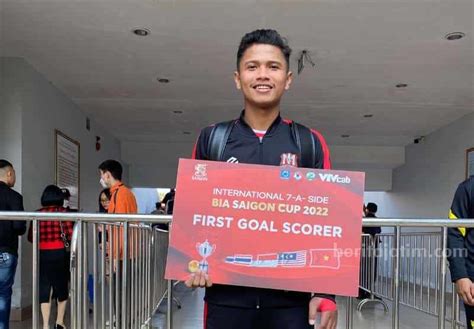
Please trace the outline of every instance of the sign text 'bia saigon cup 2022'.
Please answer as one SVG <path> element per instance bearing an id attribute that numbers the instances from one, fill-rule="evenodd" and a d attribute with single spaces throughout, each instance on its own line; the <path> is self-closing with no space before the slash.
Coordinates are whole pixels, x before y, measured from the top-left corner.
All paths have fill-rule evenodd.
<path id="1" fill-rule="evenodd" d="M 360 172 L 355 172 L 227 163 L 221 162 L 180 159 L 178 171 L 175 202 L 166 269 L 166 278 L 184 281 L 194 272 L 200 270 L 208 273 L 213 283 L 353 296 L 358 294 L 363 195 L 365 175 Z"/>

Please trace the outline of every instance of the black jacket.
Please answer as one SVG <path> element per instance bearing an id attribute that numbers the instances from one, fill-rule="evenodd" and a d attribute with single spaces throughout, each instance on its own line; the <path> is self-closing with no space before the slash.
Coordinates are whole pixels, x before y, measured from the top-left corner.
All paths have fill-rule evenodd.
<path id="1" fill-rule="evenodd" d="M 18 236 L 23 235 L 26 231 L 26 221 L 22 221 L 0 220 L 0 252 L 7 252 L 18 256 Z M 0 211 L 23 211 L 23 199 L 20 194 L 9 187 L 4 183 L 0 181 Z"/>
<path id="2" fill-rule="evenodd" d="M 373 236 L 374 236 L 381 233 L 381 227 L 363 227 L 363 233 L 365 234 L 369 234 Z M 375 214 L 371 213 L 369 213 L 364 217 L 369 218 L 377 218 Z"/>
<path id="3" fill-rule="evenodd" d="M 223 158 L 228 162 L 235 162 L 251 164 L 281 165 L 283 161 L 288 161 L 296 158 L 285 156 L 289 154 L 295 155 L 299 153 L 298 144 L 294 138 L 290 127 L 291 121 L 278 117 L 268 130 L 262 140 L 258 138 L 251 128 L 243 119 L 243 111 L 241 117 L 234 122 L 234 126 L 228 139 Z M 205 300 L 209 303 L 227 306 L 246 308 L 261 308 L 307 306 L 311 297 L 309 293 L 225 285 L 215 285 L 206 289 Z M 318 132 L 312 131 L 315 137 L 317 154 L 314 169 L 330 169 L 329 151 L 323 138 Z M 208 153 L 208 143 L 213 126 L 202 129 L 193 153 L 193 159 L 210 160 Z M 319 294 L 323 297 L 335 300 L 334 295 Z M 300 165 L 296 156 L 297 163 L 294 165 Z"/>
<path id="4" fill-rule="evenodd" d="M 463 278 L 469 278 L 474 281 L 474 228 L 448 228 L 448 258 L 450 266 L 451 277 L 453 282 Z M 474 176 L 471 176 L 470 178 L 461 183 L 458 187 L 453 200 L 449 215 L 450 219 L 474 219 Z"/>

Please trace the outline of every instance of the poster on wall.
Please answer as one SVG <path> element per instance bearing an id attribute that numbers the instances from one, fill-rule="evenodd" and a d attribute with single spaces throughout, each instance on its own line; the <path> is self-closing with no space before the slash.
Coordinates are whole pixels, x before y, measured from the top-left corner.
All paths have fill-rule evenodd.
<path id="1" fill-rule="evenodd" d="M 80 190 L 80 143 L 67 136 L 59 130 L 55 130 L 55 171 L 56 185 L 62 188 L 68 189 L 70 193 L 69 207 L 72 209 L 79 210 L 80 204 L 79 194 Z"/>
<path id="2" fill-rule="evenodd" d="M 469 148 L 471 149 L 466 150 L 466 178 L 470 178 L 469 177 L 474 175 L 474 148 Z"/>

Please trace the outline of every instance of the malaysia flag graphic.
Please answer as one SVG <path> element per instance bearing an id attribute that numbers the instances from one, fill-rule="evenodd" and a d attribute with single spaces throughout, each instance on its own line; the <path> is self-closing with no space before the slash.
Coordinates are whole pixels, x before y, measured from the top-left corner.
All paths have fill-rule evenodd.
<path id="1" fill-rule="evenodd" d="M 289 252 L 283 252 L 278 254 L 278 264 L 283 267 L 304 267 L 306 264 L 307 256 L 307 252 L 308 251 L 304 250 L 303 251 Z"/>

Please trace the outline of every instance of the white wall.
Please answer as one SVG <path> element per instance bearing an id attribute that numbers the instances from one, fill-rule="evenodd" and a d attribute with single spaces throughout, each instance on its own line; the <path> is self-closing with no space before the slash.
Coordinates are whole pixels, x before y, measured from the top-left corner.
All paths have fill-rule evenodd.
<path id="1" fill-rule="evenodd" d="M 7 62 L 0 58 L 0 159 L 5 159 L 11 162 L 17 171 L 21 173 L 22 166 L 21 162 L 22 132 L 22 124 L 21 120 L 22 112 L 20 104 L 20 99 L 21 95 L 17 91 L 20 84 L 19 78 L 13 75 L 8 82 L 3 78 L 8 72 Z M 21 184 L 22 180 L 20 173 L 17 177 L 17 183 L 15 187 L 17 191 L 21 192 Z"/>
<path id="2" fill-rule="evenodd" d="M 3 69 L 1 78 L 2 86 L 6 87 L 7 101 L 2 102 L 2 119 L 5 112 L 8 116 L 8 125 L 11 130 L 1 132 L 8 137 L 0 146 L 3 154 L 4 150 L 6 155 L 13 157 L 12 161 L 16 164 L 18 157 L 21 170 L 17 170 L 26 210 L 33 211 L 40 207 L 40 198 L 43 190 L 47 185 L 55 183 L 55 129 L 59 130 L 80 143 L 80 194 L 81 210 L 87 212 L 96 212 L 98 207 L 97 201 L 100 190 L 99 179 L 97 167 L 105 159 L 112 158 L 120 160 L 120 143 L 101 127 L 92 121 L 90 131 L 86 130 L 86 117 L 73 102 L 23 59 L 17 58 L 0 58 Z M 16 281 L 16 290 L 13 302 L 13 307 L 19 307 L 18 288 L 21 284 L 21 306 L 31 305 L 31 246 L 24 237 L 21 246 L 21 259 L 17 272 L 19 276 Z M 95 135 L 101 136 L 102 148 L 100 152 L 95 151 Z"/>
<path id="3" fill-rule="evenodd" d="M 14 188 L 18 192 L 22 193 L 22 177 L 21 173 L 22 169 L 22 158 L 21 154 L 22 142 L 22 122 L 21 118 L 22 114 L 20 103 L 21 94 L 17 91 L 20 84 L 20 79 L 16 76 L 12 76 L 8 83 L 4 77 L 8 74 L 9 70 L 8 63 L 0 58 L 0 159 L 5 159 L 12 163 L 17 173 L 17 177 L 16 184 Z M 19 307 L 20 303 L 21 289 L 19 284 L 15 284 L 13 288 L 12 307 Z M 15 278 L 15 282 L 21 282 L 21 273 L 17 270 Z M 20 244 L 19 249 L 20 254 L 22 249 Z"/>
<path id="4" fill-rule="evenodd" d="M 378 194 L 379 208 L 385 217 L 419 218 L 446 218 L 456 187 L 465 177 L 465 150 L 474 146 L 474 112 L 432 133 L 420 144 L 413 144 L 406 147 L 406 164 L 393 171 L 393 191 Z"/>
<path id="5" fill-rule="evenodd" d="M 130 163 L 130 184 L 135 187 L 175 186 L 178 162 L 178 158 L 191 158 L 194 142 L 172 142 L 154 143 L 122 142 L 122 158 L 125 162 Z M 366 191 L 386 191 L 392 189 L 392 168 L 405 162 L 403 148 L 397 147 L 368 147 L 364 148 L 359 146 L 335 146 L 331 148 L 331 157 L 334 169 L 360 171 L 366 171 Z M 173 150 L 169 154 L 166 150 Z"/>
<path id="6" fill-rule="evenodd" d="M 153 188 L 166 186 L 173 187 L 176 183 L 176 177 L 178 162 L 178 158 L 191 158 L 193 149 L 194 143 L 181 142 L 149 143 L 122 142 L 122 160 L 130 164 L 129 170 L 130 174 L 130 185 L 134 187 L 153 187 Z M 167 150 L 173 150 L 168 153 Z"/>

